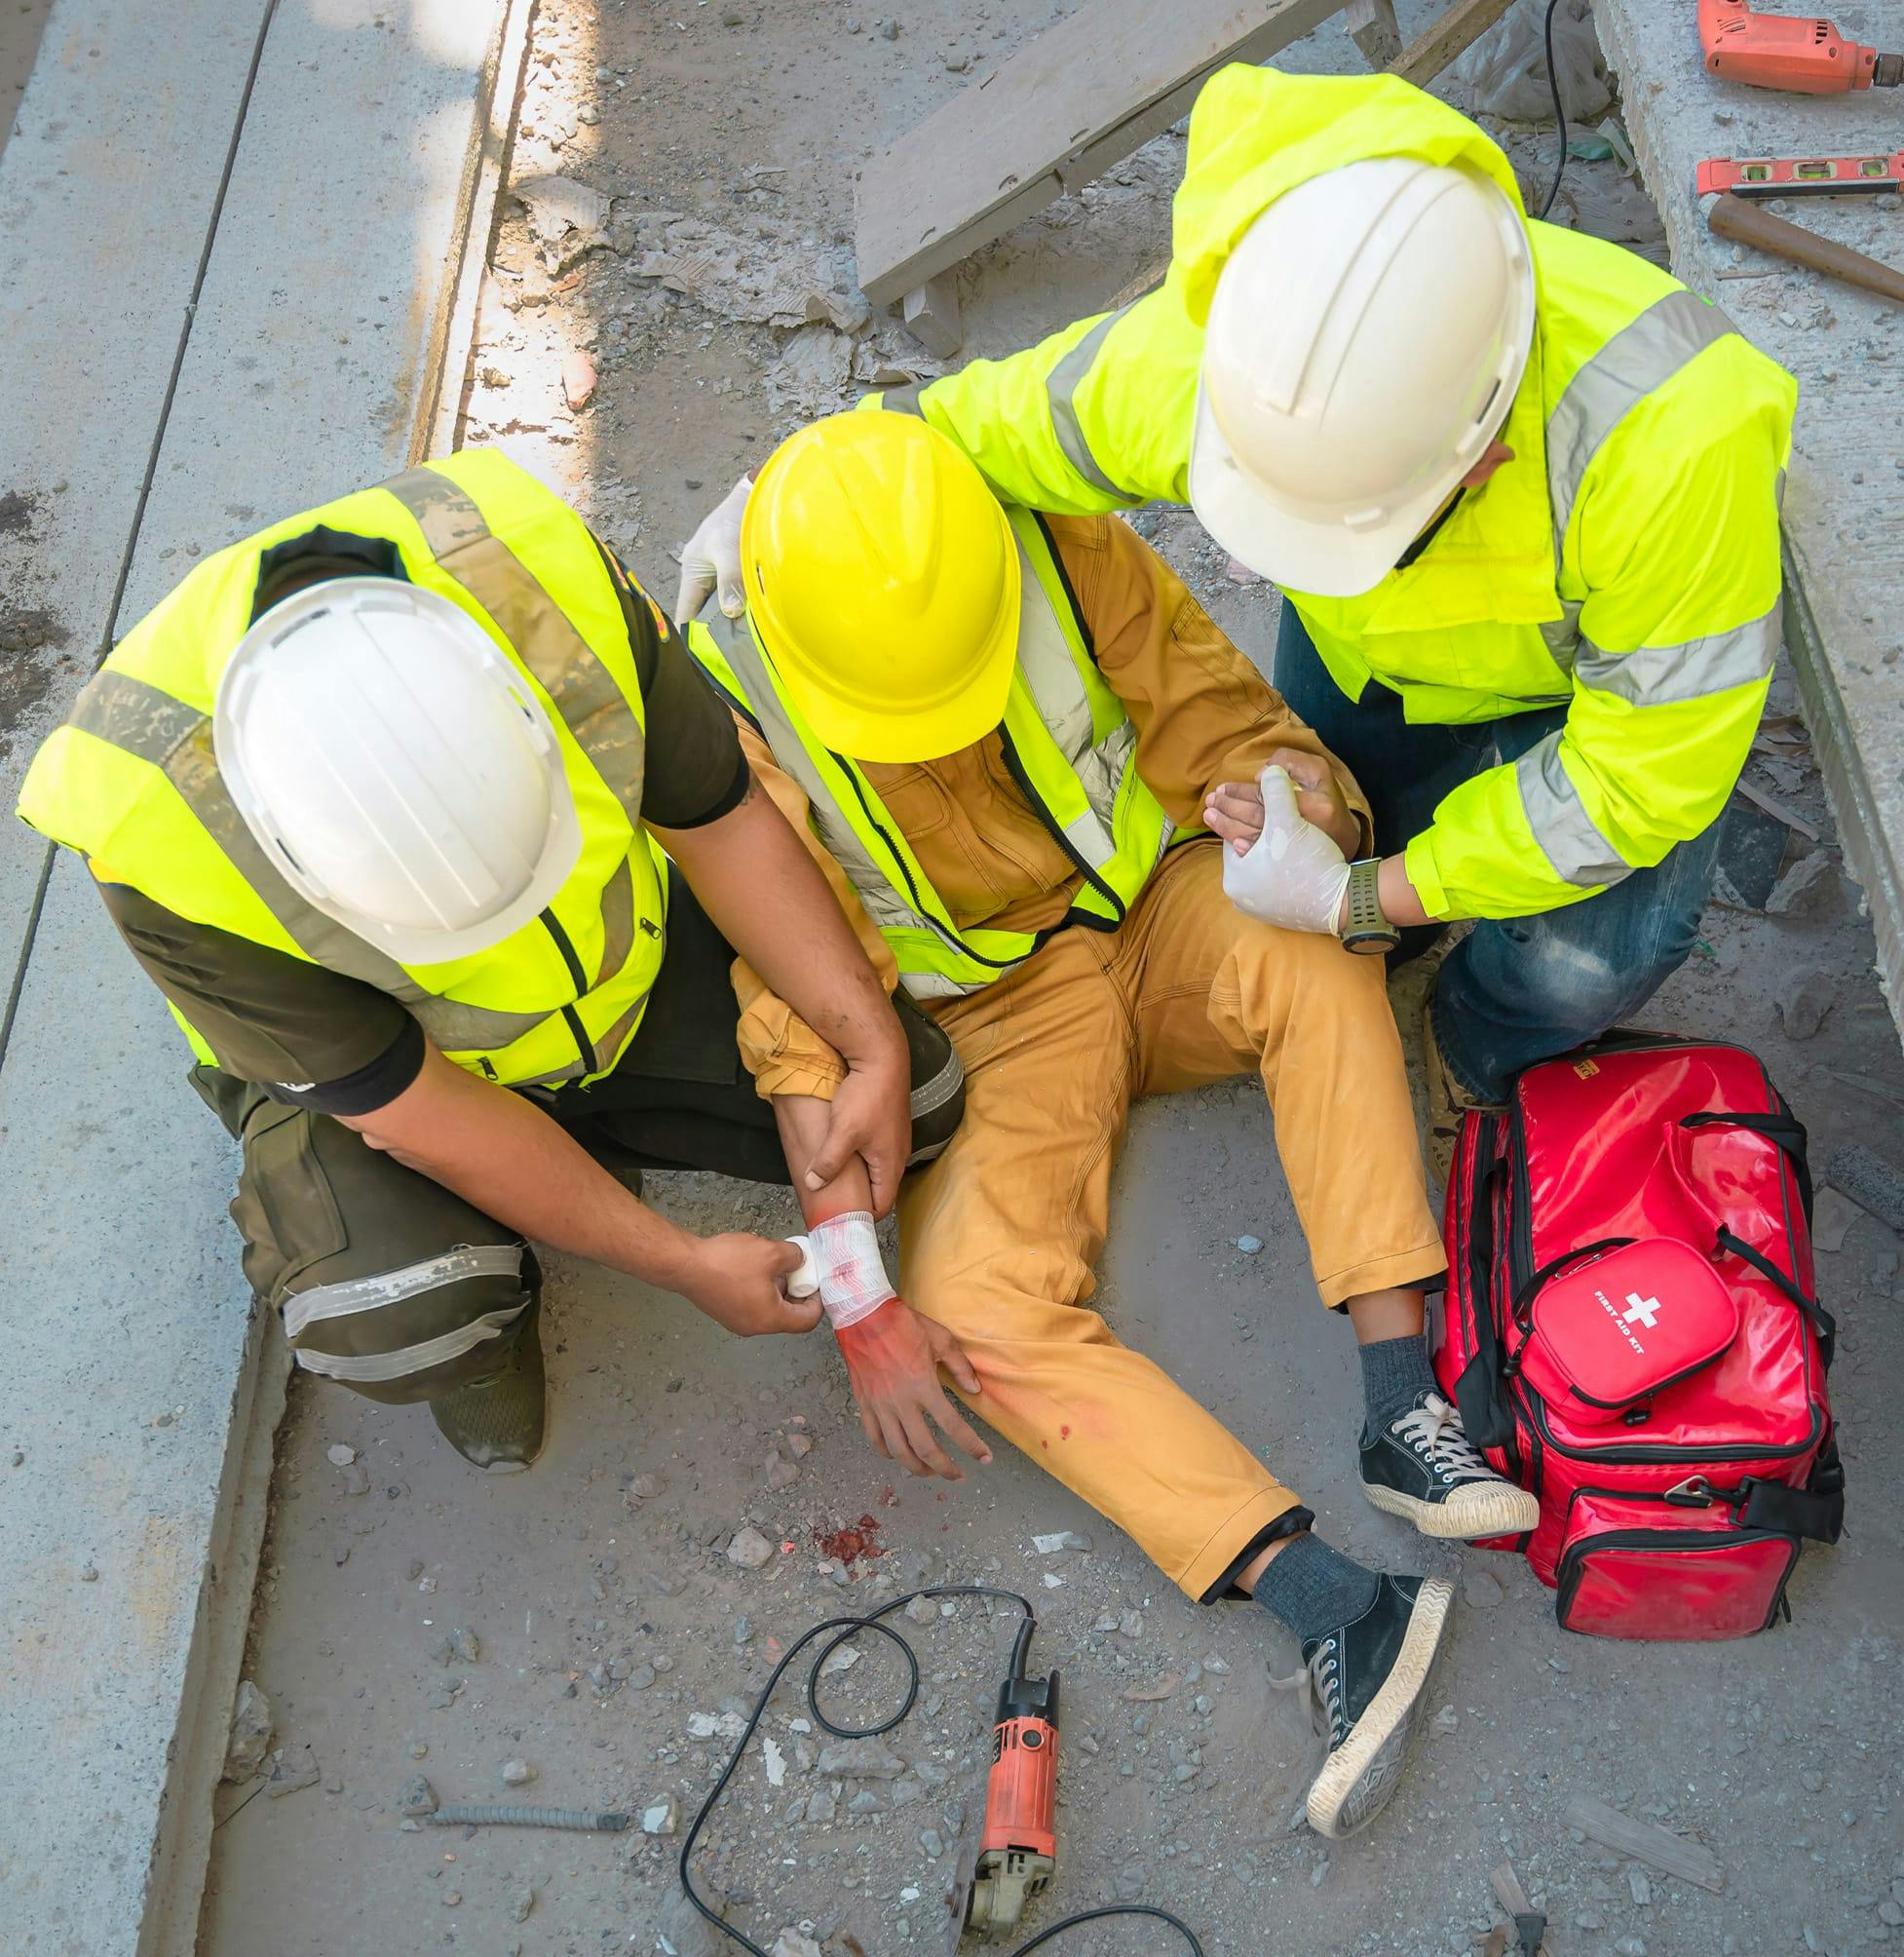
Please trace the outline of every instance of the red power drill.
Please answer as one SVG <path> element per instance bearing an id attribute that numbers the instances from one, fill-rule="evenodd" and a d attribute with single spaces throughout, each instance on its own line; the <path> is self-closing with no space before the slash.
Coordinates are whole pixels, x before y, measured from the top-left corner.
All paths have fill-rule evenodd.
<path id="1" fill-rule="evenodd" d="M 1059 1680 L 1056 1670 L 1044 1679 L 1028 1679 L 1023 1670 L 1033 1624 L 1028 1619 L 1015 1641 L 1009 1675 L 1001 1688 L 984 1821 L 965 1919 L 966 1927 L 992 1939 L 1009 1933 L 1017 1925 L 1026 1903 L 1046 1889 L 1055 1873 L 1055 1822 Z"/>
<path id="2" fill-rule="evenodd" d="M 1831 22 L 1821 18 L 1774 16 L 1755 13 L 1746 0 L 1698 0 L 1698 26 L 1706 70 L 1721 78 L 1744 84 L 1798 93 L 1828 94 L 1904 83 L 1904 55 L 1884 53 L 1842 36 Z"/>

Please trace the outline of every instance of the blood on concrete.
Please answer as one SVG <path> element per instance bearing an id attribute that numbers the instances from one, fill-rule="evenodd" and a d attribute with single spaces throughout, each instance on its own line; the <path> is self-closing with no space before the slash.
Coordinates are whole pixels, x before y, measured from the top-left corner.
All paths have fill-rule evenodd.
<path id="1" fill-rule="evenodd" d="M 813 1532 L 814 1540 L 822 1554 L 850 1567 L 861 1558 L 877 1558 L 886 1554 L 878 1540 L 880 1524 L 871 1514 L 864 1514 L 855 1522 L 828 1533 L 816 1526 Z"/>

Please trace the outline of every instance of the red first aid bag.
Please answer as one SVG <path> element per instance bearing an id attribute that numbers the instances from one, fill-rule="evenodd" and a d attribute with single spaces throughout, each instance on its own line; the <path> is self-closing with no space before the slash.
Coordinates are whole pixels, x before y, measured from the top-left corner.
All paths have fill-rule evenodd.
<path id="1" fill-rule="evenodd" d="M 1836 1541 L 1843 1521 L 1843 1485 L 1825 1381 L 1836 1327 L 1814 1296 L 1804 1132 L 1755 1056 L 1733 1045 L 1622 1034 L 1520 1075 L 1506 1114 L 1466 1116 L 1450 1179 L 1445 1222 L 1450 1275 L 1434 1326 L 1436 1375 L 1493 1467 L 1539 1496 L 1542 1521 L 1530 1535 L 1490 1545 L 1524 1552 L 1568 1629 L 1622 1638 L 1709 1639 L 1745 1635 L 1774 1621 L 1802 1540 Z"/>

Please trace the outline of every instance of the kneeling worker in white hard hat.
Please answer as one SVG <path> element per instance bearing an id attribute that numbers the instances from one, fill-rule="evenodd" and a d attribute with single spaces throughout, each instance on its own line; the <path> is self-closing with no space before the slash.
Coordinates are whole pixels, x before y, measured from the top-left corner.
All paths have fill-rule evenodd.
<path id="1" fill-rule="evenodd" d="M 811 1329 L 820 1306 L 784 1295 L 794 1247 L 742 1233 L 695 1238 L 639 1202 L 643 1163 L 785 1179 L 775 1116 L 738 1060 L 730 942 L 822 1024 L 846 1062 L 802 1115 L 828 1172 L 855 1162 L 877 1208 L 890 1208 L 908 1155 L 942 1141 L 959 1111 L 957 1058 L 921 1015 L 897 1016 L 805 850 L 752 779 L 731 725 L 664 618 L 563 501 L 498 453 L 475 449 L 301 514 L 210 556 L 124 638 L 32 762 L 19 806 L 28 823 L 84 855 L 119 931 L 170 1001 L 198 1055 L 195 1085 L 244 1147 L 235 1219 L 253 1290 L 279 1312 L 300 1366 L 382 1401 L 427 1401 L 445 1438 L 478 1467 L 521 1468 L 543 1445 L 545 1391 L 531 1238 L 651 1280 L 740 1334 Z"/>
<path id="2" fill-rule="evenodd" d="M 690 624 L 687 644 L 734 706 L 755 774 L 804 829 L 874 956 L 954 1042 L 966 1071 L 966 1114 L 956 1135 L 901 1195 L 897 1286 L 869 1244 L 836 1327 L 868 1436 L 915 1472 L 935 1462 L 910 1440 L 921 1410 L 942 1414 L 934 1334 L 957 1340 L 948 1379 L 978 1416 L 1123 1528 L 1193 1600 L 1251 1594 L 1299 1637 L 1325 1718 L 1329 1753 L 1308 1796 L 1311 1822 L 1331 1836 L 1361 1825 L 1390 1792 L 1447 1626 L 1448 1585 L 1366 1568 L 1323 1543 L 1296 1494 L 1152 1361 L 1122 1343 L 1088 1302 L 1110 1223 L 1112 1167 L 1133 1098 L 1258 1073 L 1322 1302 L 1350 1319 L 1364 1380 L 1359 1478 L 1371 1502 L 1443 1540 L 1518 1531 L 1537 1519 L 1534 1499 L 1488 1470 L 1436 1388 L 1424 1339 L 1424 1285 L 1444 1268 L 1380 961 L 1354 958 L 1329 937 L 1273 929 L 1225 900 L 1225 850 L 1199 820 L 1213 786 L 1261 769 L 1343 849 L 1365 836 L 1366 809 L 1353 784 L 1127 525 L 1109 518 L 1047 518 L 1002 505 L 952 443 L 909 417 L 849 413 L 817 423 L 781 446 L 763 468 L 745 521 L 746 624 Z M 808 1094 L 839 1069 L 826 1042 L 763 976 L 741 973 L 742 1045 L 764 1095 Z M 864 1202 L 853 1170 L 803 1200 L 817 1235 Z"/>
<path id="3" fill-rule="evenodd" d="M 1313 78 L 1238 65 L 1215 76 L 1195 105 L 1165 285 L 1120 312 L 1078 323 L 1030 351 L 873 400 L 919 414 L 972 456 L 1001 496 L 1045 511 L 1085 512 L 1186 499 L 1218 542 L 1285 592 L 1276 683 L 1370 792 L 1377 851 L 1353 866 L 1299 851 L 1248 880 L 1256 914 L 1301 929 L 1352 932 L 1359 948 L 1421 950 L 1449 920 L 1483 920 L 1442 966 L 1428 1011 L 1438 1154 L 1460 1106 L 1498 1103 L 1518 1069 L 1590 1039 L 1634 1012 L 1691 950 L 1715 863 L 1718 819 L 1749 748 L 1780 640 L 1779 490 L 1789 451 L 1795 384 L 1707 303 L 1631 251 L 1525 217 L 1507 158 L 1472 122 L 1394 78 Z M 683 554 L 700 589 L 719 576 L 724 608 L 736 604 L 738 488 Z M 1261 827 L 1255 783 L 1220 787 L 1207 820 L 1243 846 Z"/>

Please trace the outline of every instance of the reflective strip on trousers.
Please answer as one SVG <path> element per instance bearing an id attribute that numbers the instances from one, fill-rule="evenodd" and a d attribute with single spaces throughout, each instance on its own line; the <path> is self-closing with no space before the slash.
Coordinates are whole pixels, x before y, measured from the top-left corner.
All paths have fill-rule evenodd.
<path id="1" fill-rule="evenodd" d="M 295 1341 L 309 1325 L 377 1309 L 476 1277 L 508 1277 L 519 1280 L 522 1266 L 521 1245 L 460 1247 L 441 1255 L 384 1273 L 314 1286 L 286 1297 L 282 1310 L 286 1337 Z"/>
<path id="2" fill-rule="evenodd" d="M 1670 646 L 1642 648 L 1629 653 L 1609 653 L 1582 638 L 1575 674 L 1580 684 L 1642 707 L 1700 699 L 1766 679 L 1772 671 L 1782 636 L 1782 597 L 1758 619 L 1733 630 Z"/>
<path id="3" fill-rule="evenodd" d="M 490 617 L 552 702 L 560 718 L 623 808 L 632 828 L 639 830 L 645 747 L 641 723 L 618 682 L 560 607 L 509 548 L 494 536 L 467 491 L 437 471 L 420 466 L 381 485 L 414 517 L 439 568 L 463 587 Z"/>
<path id="4" fill-rule="evenodd" d="M 526 1298 L 521 1304 L 486 1313 L 431 1340 L 387 1353 L 361 1355 L 341 1355 L 294 1347 L 295 1361 L 306 1369 L 348 1383 L 384 1383 L 421 1373 L 459 1358 L 486 1341 L 499 1339 L 527 1307 Z"/>
<path id="5" fill-rule="evenodd" d="M 1590 461 L 1619 421 L 1639 400 L 1660 388 L 1700 352 L 1736 328 L 1724 312 L 1684 289 L 1663 296 L 1612 337 L 1574 374 L 1548 418 L 1544 436 L 1557 561 L 1580 489 Z"/>
<path id="6" fill-rule="evenodd" d="M 1631 866 L 1621 860 L 1589 815 L 1560 758 L 1561 734 L 1551 734 L 1522 755 L 1514 765 L 1522 802 L 1533 836 L 1558 876 L 1572 885 L 1590 888 L 1615 884 L 1630 873 Z"/>
<path id="7" fill-rule="evenodd" d="M 1058 361 L 1047 378 L 1047 392 L 1053 432 L 1061 449 L 1073 468 L 1095 487 L 1127 503 L 1132 498 L 1100 468 L 1085 439 L 1076 410 L 1076 395 L 1109 333 L 1123 316 L 1122 309 L 1103 318 Z"/>

